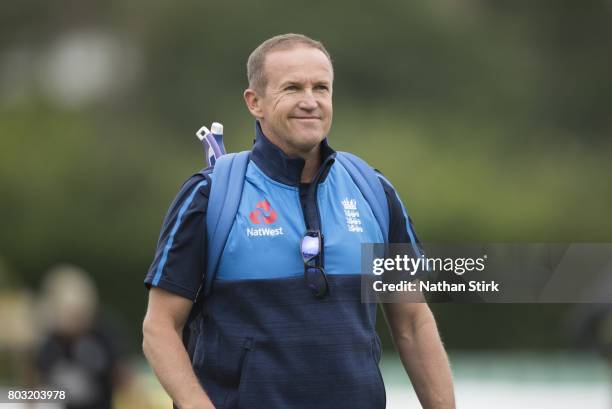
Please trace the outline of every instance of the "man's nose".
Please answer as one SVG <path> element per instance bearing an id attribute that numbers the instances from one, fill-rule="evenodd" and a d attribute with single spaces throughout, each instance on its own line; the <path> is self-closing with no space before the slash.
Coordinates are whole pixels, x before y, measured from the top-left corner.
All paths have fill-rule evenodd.
<path id="1" fill-rule="evenodd" d="M 312 90 L 306 89 L 302 94 L 300 100 L 298 104 L 298 107 L 305 110 L 313 110 L 317 108 L 317 102 Z"/>

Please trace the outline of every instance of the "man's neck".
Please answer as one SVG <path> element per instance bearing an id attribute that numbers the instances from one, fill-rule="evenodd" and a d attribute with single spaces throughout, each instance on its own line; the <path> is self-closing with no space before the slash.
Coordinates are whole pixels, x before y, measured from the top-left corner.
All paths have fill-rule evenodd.
<path id="1" fill-rule="evenodd" d="M 287 145 L 269 130 L 267 128 L 266 124 L 260 122 L 260 124 L 262 131 L 269 141 L 275 145 L 284 152 L 287 156 L 294 157 L 301 157 L 306 161 L 302 171 L 300 179 L 300 183 L 310 183 L 314 178 L 321 165 L 321 148 L 319 144 L 310 151 L 308 152 L 300 152 Z"/>
<path id="2" fill-rule="evenodd" d="M 319 143 L 318 145 L 308 152 L 303 152 L 291 149 L 286 146 L 281 146 L 277 145 L 287 156 L 292 157 L 301 157 L 305 162 L 301 175 L 300 180 L 301 183 L 310 183 L 314 178 L 321 165 L 321 148 Z"/>
<path id="3" fill-rule="evenodd" d="M 314 178 L 321 165 L 321 154 L 320 145 L 316 145 L 318 146 L 310 152 L 306 157 L 302 156 L 305 160 L 305 164 L 301 174 L 300 182 L 304 183 L 310 183 Z"/>

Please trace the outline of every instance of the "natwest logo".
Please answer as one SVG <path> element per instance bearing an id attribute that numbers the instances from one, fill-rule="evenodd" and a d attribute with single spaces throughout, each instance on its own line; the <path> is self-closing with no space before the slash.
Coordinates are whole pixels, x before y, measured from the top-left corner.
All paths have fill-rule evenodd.
<path id="1" fill-rule="evenodd" d="M 262 222 L 266 224 L 273 224 L 277 220 L 278 216 L 276 211 L 272 208 L 267 200 L 262 200 L 257 202 L 255 210 L 251 211 L 249 216 L 250 220 L 253 224 L 261 224 Z"/>

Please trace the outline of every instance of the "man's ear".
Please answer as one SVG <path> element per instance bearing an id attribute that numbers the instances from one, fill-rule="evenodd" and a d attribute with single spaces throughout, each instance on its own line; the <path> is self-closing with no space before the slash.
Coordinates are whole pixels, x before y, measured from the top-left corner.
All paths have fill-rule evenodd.
<path id="1" fill-rule="evenodd" d="M 255 90 L 249 88 L 244 91 L 243 96 L 248 109 L 253 116 L 257 119 L 261 119 L 263 116 L 263 112 L 260 105 L 261 101 L 259 95 Z"/>

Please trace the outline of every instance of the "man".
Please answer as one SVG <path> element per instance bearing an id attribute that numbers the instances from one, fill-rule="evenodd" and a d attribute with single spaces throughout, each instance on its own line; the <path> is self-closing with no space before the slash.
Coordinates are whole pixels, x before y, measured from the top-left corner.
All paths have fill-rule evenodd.
<path id="1" fill-rule="evenodd" d="M 245 104 L 256 119 L 256 140 L 250 156 L 240 206 L 218 266 L 212 291 L 202 304 L 200 332 L 191 361 L 180 336 L 201 288 L 206 264 L 205 213 L 212 183 L 223 183 L 204 171 L 186 182 L 168 212 L 159 241 L 157 254 L 145 281 L 150 288 L 148 308 L 143 327 L 143 350 L 161 383 L 179 408 L 384 408 L 385 394 L 378 366 L 381 344 L 375 332 L 376 304 L 360 303 L 359 251 L 361 243 L 386 241 L 371 209 L 325 139 L 332 122 L 333 70 L 330 57 L 322 44 L 302 35 L 288 34 L 266 40 L 250 55 L 247 66 L 249 87 L 244 93 Z M 426 303 L 385 305 L 385 313 L 404 366 L 425 409 L 454 409 L 451 371 L 432 315 Z M 392 187 L 381 178 L 390 209 L 389 242 L 410 243 L 411 226 Z"/>

